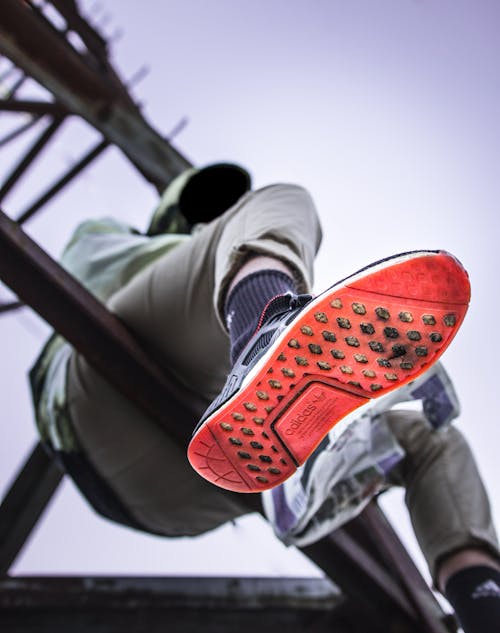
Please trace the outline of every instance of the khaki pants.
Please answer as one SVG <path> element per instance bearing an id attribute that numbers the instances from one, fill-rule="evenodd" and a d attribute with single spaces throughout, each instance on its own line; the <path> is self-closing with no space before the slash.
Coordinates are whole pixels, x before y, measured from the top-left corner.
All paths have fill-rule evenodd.
<path id="1" fill-rule="evenodd" d="M 469 445 L 458 429 L 453 425 L 434 432 L 422 414 L 413 411 L 396 410 L 385 413 L 389 426 L 407 455 L 390 473 L 389 484 L 405 487 L 405 498 L 416 537 L 430 570 L 432 577 L 436 581 L 437 566 L 442 558 L 451 553 L 469 547 L 484 548 L 498 558 L 498 541 L 492 521 L 489 501 Z"/>
<path id="2" fill-rule="evenodd" d="M 294 273 L 299 292 L 309 292 L 312 285 L 313 260 L 321 240 L 321 230 L 313 202 L 305 189 L 290 185 L 274 185 L 246 195 L 224 215 L 203 228 L 190 239 L 152 264 L 112 297 L 108 305 L 145 344 L 158 351 L 161 360 L 191 392 L 188 404 L 193 411 L 193 426 L 223 385 L 229 369 L 229 343 L 222 312 L 226 290 L 234 274 L 251 252 L 269 255 L 285 261 Z M 68 400 L 75 431 L 89 460 L 138 522 L 152 530 L 167 535 L 195 535 L 242 514 L 244 510 L 192 471 L 184 454 L 159 427 L 105 382 L 76 352 L 71 359 L 68 377 Z M 437 559 L 449 551 L 474 543 L 495 549 L 496 545 L 487 499 L 473 459 L 465 442 L 454 428 L 442 433 L 433 433 L 419 417 L 390 413 L 389 419 L 396 436 L 407 452 L 407 456 L 390 483 L 407 486 L 407 499 L 417 536 L 432 570 Z"/>

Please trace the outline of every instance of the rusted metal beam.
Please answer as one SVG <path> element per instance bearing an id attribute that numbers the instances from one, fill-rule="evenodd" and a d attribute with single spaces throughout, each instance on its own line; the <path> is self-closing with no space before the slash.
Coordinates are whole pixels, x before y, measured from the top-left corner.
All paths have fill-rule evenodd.
<path id="1" fill-rule="evenodd" d="M 429 633 L 445 633 L 458 630 L 458 626 L 453 616 L 445 617 L 442 609 L 395 532 L 389 521 L 375 502 L 368 505 L 358 520 L 365 530 L 367 535 L 385 560 L 393 575 L 398 577 L 404 590 Z"/>
<path id="2" fill-rule="evenodd" d="M 7 574 L 8 570 L 22 548 L 55 491 L 62 477 L 62 472 L 48 456 L 39 444 L 37 445 L 29 456 L 0 505 L 0 576 Z"/>
<path id="3" fill-rule="evenodd" d="M 130 97 L 124 85 L 109 64 L 104 67 L 91 66 L 83 55 L 78 54 L 52 25 L 26 3 L 19 0 L 3 0 L 0 24 L 0 51 L 27 74 L 35 79 L 51 92 L 57 100 L 72 112 L 84 118 L 110 141 L 120 148 L 145 177 L 159 189 L 163 189 L 172 179 L 191 164 L 151 127 Z"/>
<path id="4" fill-rule="evenodd" d="M 358 608 L 374 621 L 382 617 L 386 633 L 412 629 L 398 627 L 418 626 L 418 615 L 393 576 L 342 528 L 312 545 L 301 548 L 302 552 L 322 569 L 331 578 L 337 583 L 346 594 L 356 601 Z M 427 629 L 414 629 L 421 633 Z"/>
<path id="5" fill-rule="evenodd" d="M 68 110 L 64 107 L 56 102 L 46 102 L 30 100 L 12 99 L 2 99 L 0 102 L 0 111 L 19 113 L 29 113 L 43 115 L 62 116 L 68 114 Z"/>
<path id="6" fill-rule="evenodd" d="M 33 115 L 24 123 L 12 131 L 8 133 L 0 139 L 0 148 L 6 145 L 17 138 L 36 124 L 40 119 L 42 115 Z"/>
<path id="7" fill-rule="evenodd" d="M 40 209 L 53 198 L 68 184 L 99 156 L 109 145 L 109 141 L 105 139 L 97 144 L 69 170 L 52 185 L 33 203 L 17 217 L 17 223 L 22 224 L 28 220 Z"/>
<path id="8" fill-rule="evenodd" d="M 50 123 L 15 167 L 5 181 L 0 190 L 0 203 L 4 200 L 7 195 L 41 152 L 60 127 L 64 119 L 59 116 Z"/>

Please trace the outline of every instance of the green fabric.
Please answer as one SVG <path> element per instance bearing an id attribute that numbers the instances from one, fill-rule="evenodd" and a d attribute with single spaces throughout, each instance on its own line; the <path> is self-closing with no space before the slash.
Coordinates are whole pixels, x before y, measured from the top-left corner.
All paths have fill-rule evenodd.
<path id="1" fill-rule="evenodd" d="M 182 192 L 189 180 L 200 170 L 192 168 L 186 170 L 172 181 L 163 193 L 157 206 L 153 214 L 147 233 L 149 235 L 156 235 L 165 231 L 176 233 L 189 233 L 189 225 L 186 219 L 182 216 L 179 203 Z"/>
<path id="2" fill-rule="evenodd" d="M 106 218 L 98 220 L 88 220 L 77 227 L 61 257 L 61 265 L 74 276 L 95 296 L 103 302 L 145 268 L 183 241 L 190 239 L 190 235 L 176 235 L 170 234 L 148 237 L 139 234 L 130 227 L 115 220 Z M 74 435 L 66 404 L 66 375 L 72 348 L 60 335 L 52 334 L 30 372 L 30 381 L 37 425 L 41 439 L 57 450 L 69 452 L 78 450 L 78 444 Z"/>

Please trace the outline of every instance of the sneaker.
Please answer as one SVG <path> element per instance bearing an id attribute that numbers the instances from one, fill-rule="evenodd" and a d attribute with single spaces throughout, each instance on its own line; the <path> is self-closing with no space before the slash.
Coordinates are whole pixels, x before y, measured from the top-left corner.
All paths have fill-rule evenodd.
<path id="1" fill-rule="evenodd" d="M 408 383 L 428 369 L 441 355 L 450 343 L 464 319 L 470 297 L 470 287 L 466 271 L 454 257 L 443 251 L 415 251 L 394 256 L 367 267 L 333 286 L 317 297 L 287 294 L 273 299 L 264 310 L 258 328 L 236 362 L 220 395 L 207 410 L 194 433 L 188 449 L 188 458 L 194 469 L 206 479 L 219 487 L 238 492 L 258 492 L 275 487 L 293 474 L 305 461 L 332 428 L 352 419 L 348 414 L 372 400 Z"/>

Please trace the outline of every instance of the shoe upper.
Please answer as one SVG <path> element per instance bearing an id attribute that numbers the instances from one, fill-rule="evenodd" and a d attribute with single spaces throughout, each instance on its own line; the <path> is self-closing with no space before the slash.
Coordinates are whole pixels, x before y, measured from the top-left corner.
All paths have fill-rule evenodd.
<path id="1" fill-rule="evenodd" d="M 240 354 L 233 367 L 220 394 L 211 404 L 202 417 L 193 434 L 197 432 L 200 427 L 210 415 L 235 394 L 239 389 L 245 377 L 265 354 L 271 344 L 279 337 L 281 333 L 296 317 L 303 308 L 312 300 L 312 296 L 308 294 L 301 294 L 297 295 L 290 292 L 273 298 L 264 308 L 255 332 Z"/>

